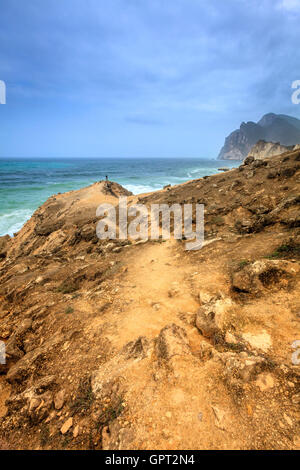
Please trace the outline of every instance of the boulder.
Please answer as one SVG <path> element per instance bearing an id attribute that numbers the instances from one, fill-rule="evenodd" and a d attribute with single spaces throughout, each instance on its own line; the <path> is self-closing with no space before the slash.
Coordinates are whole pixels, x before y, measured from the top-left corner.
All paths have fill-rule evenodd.
<path id="1" fill-rule="evenodd" d="M 199 330 L 203 336 L 216 340 L 220 339 L 224 336 L 225 326 L 226 328 L 227 313 L 235 306 L 230 298 L 220 298 L 216 300 L 213 299 L 207 303 L 201 306 L 197 313 L 196 318 L 196 325 Z"/>
<path id="2" fill-rule="evenodd" d="M 170 324 L 172 325 L 168 325 L 162 329 L 157 339 L 156 346 L 156 351 L 158 358 L 168 360 L 175 356 L 180 356 L 184 355 L 191 354 L 191 352 L 189 344 L 185 330 L 175 324 Z"/>
<path id="3" fill-rule="evenodd" d="M 10 368 L 7 374 L 7 380 L 11 383 L 20 383 L 30 375 L 36 368 L 36 364 L 38 360 L 47 357 L 47 356 L 53 348 L 57 347 L 59 343 L 63 341 L 63 335 L 57 334 L 44 343 L 43 345 L 27 353 L 15 364 Z"/>
<path id="4" fill-rule="evenodd" d="M 249 165 L 253 163 L 255 159 L 254 156 L 249 156 L 247 157 L 246 157 L 243 163 L 244 167 L 245 166 Z"/>
<path id="5" fill-rule="evenodd" d="M 241 269 L 239 269 L 232 274 L 232 286 L 235 291 L 245 293 L 257 293 L 280 282 L 283 277 L 288 277 L 291 273 L 287 261 L 279 260 L 259 260 L 245 266 Z"/>
<path id="6" fill-rule="evenodd" d="M 15 335 L 12 335 L 9 339 L 6 344 L 6 353 L 7 359 L 15 360 L 19 360 L 20 359 L 24 356 L 24 352 L 20 349 L 20 344 L 17 339 Z"/>
<path id="7" fill-rule="evenodd" d="M 263 372 L 266 366 L 266 361 L 264 357 L 260 356 L 254 356 L 250 355 L 245 352 L 237 353 L 226 352 L 219 355 L 220 358 L 224 365 L 224 370 L 223 375 L 226 382 L 230 387 L 235 388 L 244 388 L 244 384 L 256 379 L 258 375 Z"/>

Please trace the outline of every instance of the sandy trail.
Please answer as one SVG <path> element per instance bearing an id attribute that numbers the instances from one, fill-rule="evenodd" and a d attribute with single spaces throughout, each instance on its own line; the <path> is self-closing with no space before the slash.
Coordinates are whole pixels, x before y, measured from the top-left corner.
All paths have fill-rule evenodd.
<path id="1" fill-rule="evenodd" d="M 198 310 L 199 304 L 192 295 L 189 277 L 191 273 L 191 267 L 182 265 L 179 254 L 176 249 L 176 241 L 170 240 L 163 243 L 150 243 L 146 246 L 142 246 L 132 258 L 119 293 L 119 297 L 127 307 L 122 311 L 122 316 L 118 324 L 118 329 L 111 339 L 116 347 L 120 348 L 130 341 L 134 340 L 140 336 L 146 336 L 150 338 L 157 336 L 162 328 L 168 324 L 175 323 L 182 326 L 182 315 L 191 316 Z"/>
<path id="2" fill-rule="evenodd" d="M 182 449 L 197 448 L 212 448 L 236 446 L 232 434 L 224 439 L 224 431 L 216 431 L 214 414 L 212 404 L 220 401 L 214 384 L 218 382 L 217 378 L 211 376 L 204 363 L 197 358 L 197 352 L 204 340 L 194 324 L 195 314 L 199 308 L 199 301 L 196 297 L 193 282 L 195 266 L 185 262 L 184 253 L 176 241 L 171 240 L 161 243 L 149 243 L 136 248 L 124 276 L 118 296 L 125 306 L 114 325 L 114 331 L 110 332 L 109 339 L 114 348 L 119 351 L 130 341 L 135 341 L 141 336 L 151 340 L 158 336 L 161 330 L 168 325 L 175 324 L 183 328 L 187 334 L 190 346 L 196 356 L 177 356 L 164 366 L 158 364 L 155 353 L 145 360 L 132 363 L 116 373 L 121 375 L 131 413 L 124 417 L 130 424 L 130 428 L 133 432 L 131 441 L 131 430 L 123 442 L 124 448 Z M 222 389 L 222 404 L 228 411 L 231 405 Z M 114 428 L 112 427 L 110 441 L 106 443 L 108 449 L 114 445 Z M 161 422 L 161 426 L 154 424 Z"/>

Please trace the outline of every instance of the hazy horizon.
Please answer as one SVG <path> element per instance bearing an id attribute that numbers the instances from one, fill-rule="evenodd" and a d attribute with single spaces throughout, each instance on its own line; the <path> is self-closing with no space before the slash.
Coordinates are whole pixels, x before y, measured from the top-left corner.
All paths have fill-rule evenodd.
<path id="1" fill-rule="evenodd" d="M 86 159 L 101 160 L 99 159 L 108 160 L 126 159 L 128 160 L 133 159 L 131 160 L 140 159 L 151 160 L 155 159 L 178 160 L 199 160 L 216 161 L 223 162 L 216 158 L 212 158 L 192 156 L 185 156 L 181 157 L 179 156 L 175 157 L 163 156 L 150 156 L 146 157 L 142 156 L 112 156 L 108 157 L 102 156 L 92 156 L 86 155 L 84 156 L 55 156 L 47 157 L 49 156 L 44 157 L 34 156 L 11 156 L 7 157 L 3 156 L 0 156 L 0 160 L 34 160 L 51 160 L 70 159 L 79 160 Z"/>

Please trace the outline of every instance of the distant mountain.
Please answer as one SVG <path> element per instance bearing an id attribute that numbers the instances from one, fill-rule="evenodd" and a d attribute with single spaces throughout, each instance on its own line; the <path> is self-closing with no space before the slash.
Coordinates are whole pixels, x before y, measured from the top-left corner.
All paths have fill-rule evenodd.
<path id="1" fill-rule="evenodd" d="M 263 116 L 257 123 L 253 122 L 242 123 L 239 129 L 232 132 L 225 140 L 225 142 L 219 154 L 218 159 L 225 160 L 243 160 L 248 154 L 253 145 L 262 140 L 269 142 L 279 143 L 285 146 L 292 146 L 300 143 L 300 120 L 290 116 L 279 114 L 270 113 Z"/>

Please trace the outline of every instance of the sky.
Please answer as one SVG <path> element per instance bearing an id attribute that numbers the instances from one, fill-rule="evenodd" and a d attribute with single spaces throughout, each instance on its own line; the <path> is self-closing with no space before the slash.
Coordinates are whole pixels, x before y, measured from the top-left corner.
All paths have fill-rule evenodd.
<path id="1" fill-rule="evenodd" d="M 300 79 L 300 0 L 152 0 L 0 0 L 0 79 L 6 83 L 7 92 L 6 105 L 0 105 L 0 157 L 175 157 L 216 158 L 226 136 L 244 121 L 257 121 L 267 112 L 284 113 L 300 118 L 300 106 L 292 103 L 292 82 Z"/>

